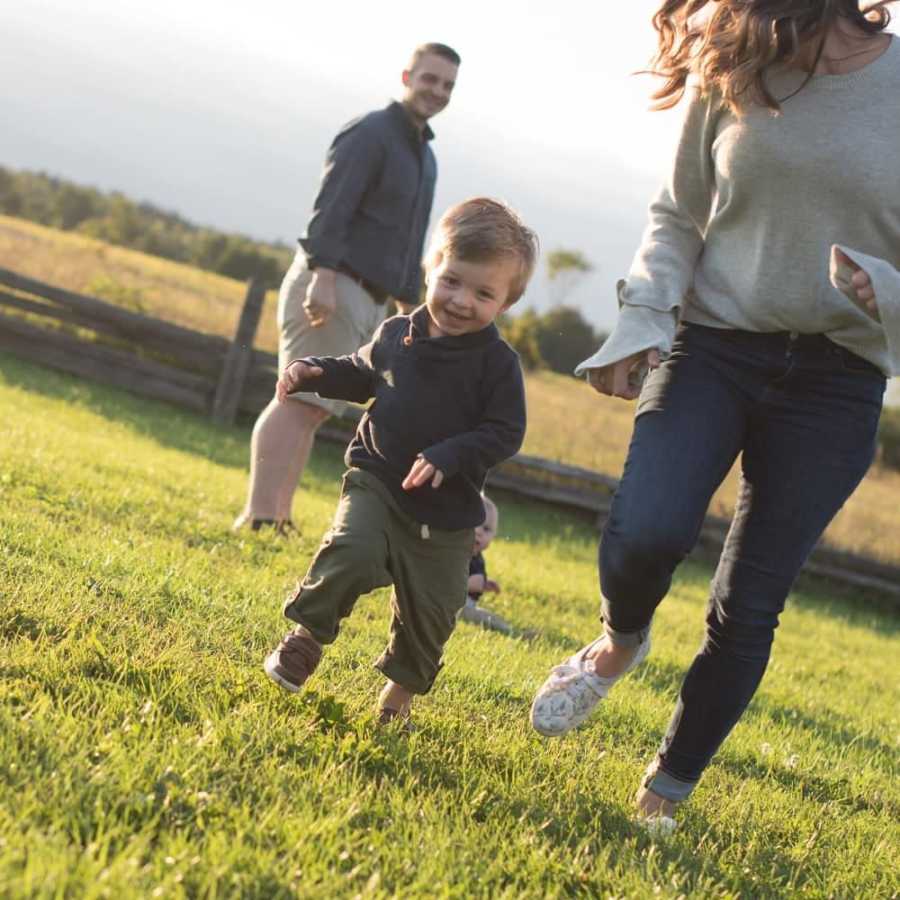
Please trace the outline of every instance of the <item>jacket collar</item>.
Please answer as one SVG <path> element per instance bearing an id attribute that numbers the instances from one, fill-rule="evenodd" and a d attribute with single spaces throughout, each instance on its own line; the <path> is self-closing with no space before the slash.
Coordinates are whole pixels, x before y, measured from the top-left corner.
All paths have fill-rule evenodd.
<path id="1" fill-rule="evenodd" d="M 429 337 L 429 323 L 430 319 L 427 307 L 423 304 L 410 314 L 407 332 L 403 340 L 405 345 L 409 346 L 416 342 L 429 342 L 436 346 L 444 347 L 452 349 L 470 349 L 488 344 L 500 338 L 499 330 L 493 322 L 479 331 L 457 336 L 450 336 L 435 338 Z"/>
<path id="2" fill-rule="evenodd" d="M 401 102 L 397 101 L 392 101 L 387 108 L 390 111 L 401 126 L 404 132 L 417 146 L 425 142 L 433 140 L 435 136 L 430 126 L 426 123 L 422 132 L 420 132 L 413 123 Z"/>

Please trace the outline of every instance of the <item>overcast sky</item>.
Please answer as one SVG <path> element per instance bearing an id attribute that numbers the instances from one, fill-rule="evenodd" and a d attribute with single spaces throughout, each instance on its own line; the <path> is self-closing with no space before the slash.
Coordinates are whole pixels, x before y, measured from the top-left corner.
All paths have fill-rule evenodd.
<path id="1" fill-rule="evenodd" d="M 614 283 L 627 267 L 641 233 L 646 206 L 662 172 L 676 116 L 648 113 L 651 80 L 629 74 L 645 65 L 654 47 L 650 18 L 657 3 L 640 0 L 611 4 L 576 2 L 458 2 L 452 5 L 405 2 L 258 2 L 235 4 L 197 0 L 160 0 L 154 3 L 101 0 L 31 0 L 1 4 L 0 31 L 3 35 L 0 164 L 46 171 L 98 187 L 119 189 L 202 222 L 264 238 L 293 241 L 304 227 L 327 145 L 341 123 L 400 94 L 400 74 L 414 45 L 437 39 L 455 47 L 464 59 L 450 107 L 433 121 L 439 167 L 436 211 L 470 195 L 484 193 L 507 199 L 539 230 L 545 250 L 561 246 L 582 250 L 597 267 L 573 298 L 596 324 L 608 326 L 615 316 Z M 527 300 L 538 306 L 547 304 L 546 286 L 538 281 Z"/>

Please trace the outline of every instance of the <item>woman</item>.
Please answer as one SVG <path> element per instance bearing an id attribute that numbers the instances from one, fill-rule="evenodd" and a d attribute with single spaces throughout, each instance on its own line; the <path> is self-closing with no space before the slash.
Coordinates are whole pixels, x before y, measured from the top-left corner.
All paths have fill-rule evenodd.
<path id="1" fill-rule="evenodd" d="M 600 545 L 604 630 L 600 637 L 552 671 L 532 705 L 532 723 L 543 735 L 560 735 L 584 721 L 611 685 L 646 658 L 653 613 L 669 587 L 674 570 L 695 543 L 709 500 L 739 454 L 743 475 L 734 517 L 711 587 L 705 640 L 687 675 L 665 739 L 638 792 L 638 813 L 643 819 L 671 818 L 751 700 L 766 668 L 775 627 L 794 578 L 824 529 L 858 484 L 872 461 L 886 375 L 900 373 L 900 174 L 895 158 L 900 142 L 900 41 L 886 33 L 887 3 L 873 3 L 866 14 L 855 0 L 667 0 L 653 19 L 660 44 L 655 66 L 666 82 L 655 96 L 663 108 L 691 95 L 670 176 L 650 208 L 650 221 L 626 282 L 619 284 L 620 314 L 615 331 L 598 353 L 580 366 L 598 392 L 630 400 L 640 394 L 630 452 Z"/>

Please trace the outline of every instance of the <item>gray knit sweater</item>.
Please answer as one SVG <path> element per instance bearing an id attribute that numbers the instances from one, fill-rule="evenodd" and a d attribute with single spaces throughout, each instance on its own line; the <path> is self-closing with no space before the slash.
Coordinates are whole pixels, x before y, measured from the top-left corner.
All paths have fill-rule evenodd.
<path id="1" fill-rule="evenodd" d="M 886 374 L 900 374 L 900 39 L 896 36 L 882 55 L 861 70 L 847 75 L 814 77 L 799 93 L 784 102 L 781 116 L 757 107 L 738 118 L 713 100 L 692 99 L 688 106 L 671 174 L 650 207 L 649 224 L 626 281 L 619 283 L 620 315 L 614 332 L 595 355 L 580 364 L 575 373 L 607 365 L 653 346 L 668 354 L 678 319 L 713 327 L 763 332 L 820 333 L 878 366 Z M 881 321 L 876 321 L 856 306 L 829 276 L 830 248 L 837 243 L 873 278 Z M 785 98 L 804 80 L 802 73 L 782 71 L 769 76 L 776 95 Z"/>

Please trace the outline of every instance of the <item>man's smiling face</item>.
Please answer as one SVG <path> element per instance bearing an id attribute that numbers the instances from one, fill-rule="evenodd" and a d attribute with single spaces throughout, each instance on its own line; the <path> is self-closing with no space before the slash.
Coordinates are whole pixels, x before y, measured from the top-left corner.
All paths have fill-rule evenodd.
<path id="1" fill-rule="evenodd" d="M 423 122 L 438 113 L 448 105 L 456 81 L 458 66 L 441 56 L 433 53 L 427 53 L 418 60 L 413 69 L 403 72 L 403 83 L 405 87 L 402 101 L 412 115 Z"/>

